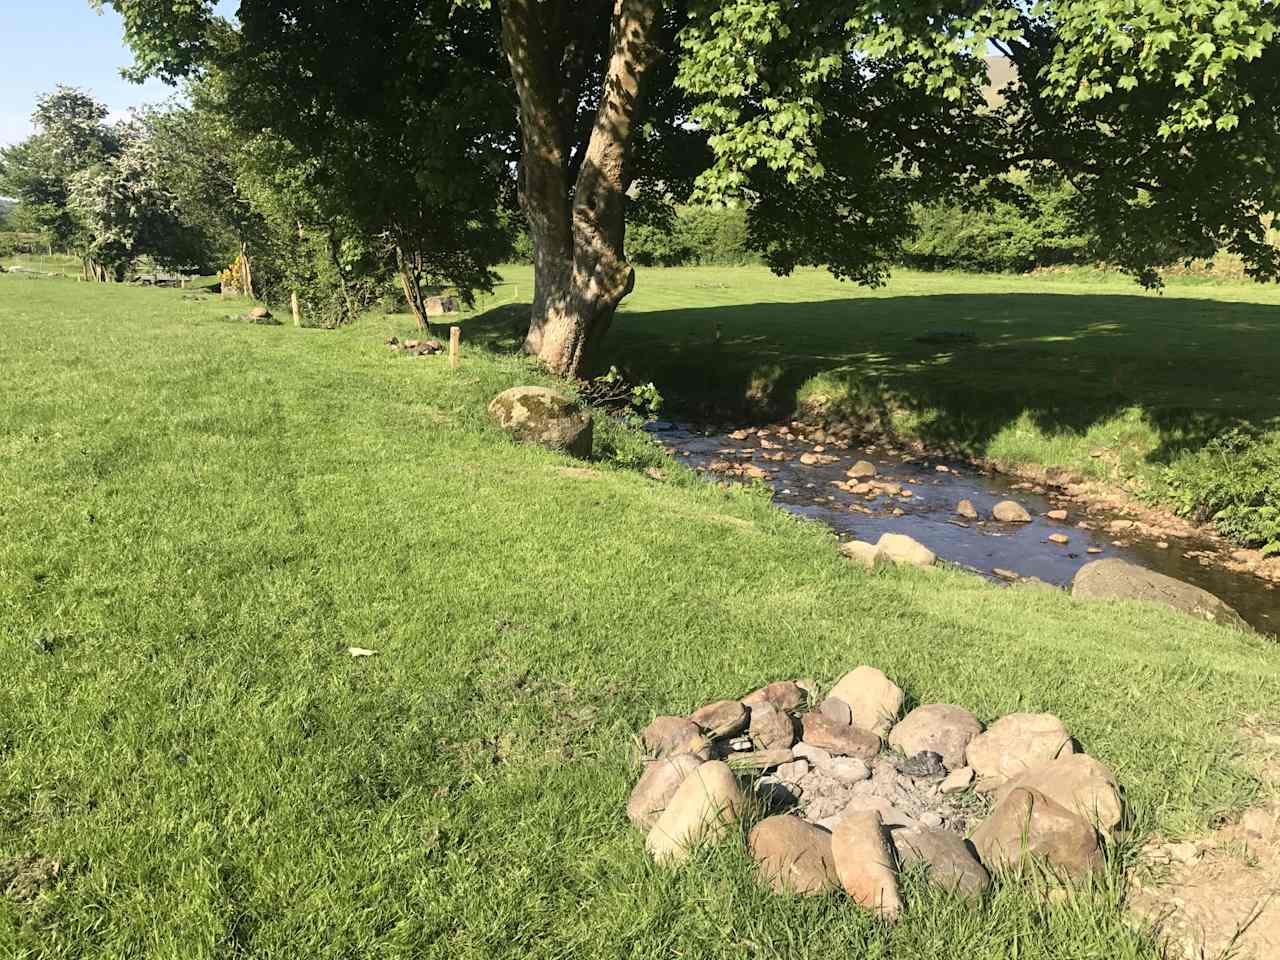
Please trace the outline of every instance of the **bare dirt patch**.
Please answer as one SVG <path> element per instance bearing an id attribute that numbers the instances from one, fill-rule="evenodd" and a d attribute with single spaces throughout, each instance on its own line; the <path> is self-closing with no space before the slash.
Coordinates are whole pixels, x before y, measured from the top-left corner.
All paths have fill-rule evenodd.
<path id="1" fill-rule="evenodd" d="M 34 900 L 42 889 L 56 881 L 62 869 L 62 862 L 58 859 L 44 857 L 34 854 L 28 854 L 23 856 L 0 860 L 0 895 L 21 905 L 26 905 Z"/>
<path id="2" fill-rule="evenodd" d="M 1255 719 L 1246 723 L 1243 731 L 1252 761 L 1273 796 L 1268 802 L 1245 812 L 1238 821 L 1205 836 L 1176 843 L 1154 838 L 1143 848 L 1140 864 L 1131 881 L 1129 904 L 1132 914 L 1165 941 L 1170 957 L 1191 960 L 1268 960 L 1280 956 L 1280 801 L 1274 797 L 1280 787 L 1280 728 Z"/>

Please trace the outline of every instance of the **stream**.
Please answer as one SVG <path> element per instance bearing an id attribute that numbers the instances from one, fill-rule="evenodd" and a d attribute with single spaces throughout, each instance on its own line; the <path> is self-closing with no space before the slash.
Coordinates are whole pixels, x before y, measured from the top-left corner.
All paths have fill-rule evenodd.
<path id="1" fill-rule="evenodd" d="M 817 445 L 780 427 L 718 432 L 658 421 L 647 428 L 673 454 L 709 479 L 750 482 L 740 471 L 752 472 L 771 487 L 775 504 L 793 513 L 828 525 L 840 538 L 874 542 L 885 532 L 908 534 L 935 552 L 939 558 L 1000 582 L 1029 577 L 1069 589 L 1076 571 L 1087 562 L 1114 556 L 1203 588 L 1229 603 L 1256 629 L 1265 634 L 1280 634 L 1280 596 L 1274 586 L 1253 576 L 1202 563 L 1198 555 L 1215 547 L 1205 540 L 1170 538 L 1159 542 L 1128 538 L 1121 540 L 1103 528 L 1121 515 L 1086 511 L 1080 503 L 1002 475 L 985 472 L 964 461 L 919 456 L 875 446 L 862 448 L 840 443 Z M 876 481 L 902 485 L 902 495 L 879 494 L 872 499 L 836 488 L 836 481 L 854 485 L 845 472 L 858 460 L 870 461 L 877 469 Z M 1003 500 L 1015 500 L 1033 516 L 1031 523 L 1003 523 L 991 519 L 991 507 Z M 957 503 L 967 498 L 977 510 L 978 520 L 967 520 L 956 514 Z M 1046 512 L 1067 509 L 1066 521 L 1048 520 Z M 800 463 L 805 454 L 834 462 Z M 1069 537 L 1065 545 L 1048 539 L 1055 534 Z"/>

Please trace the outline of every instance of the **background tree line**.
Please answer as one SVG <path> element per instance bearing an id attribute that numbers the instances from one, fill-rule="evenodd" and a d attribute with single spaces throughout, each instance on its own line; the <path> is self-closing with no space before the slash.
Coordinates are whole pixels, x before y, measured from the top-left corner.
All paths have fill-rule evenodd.
<path id="1" fill-rule="evenodd" d="M 493 25 L 441 17 L 405 18 L 390 4 L 369 10 L 340 52 L 305 42 L 328 16 L 303 4 L 289 35 L 263 34 L 264 42 L 251 46 L 243 40 L 256 23 L 247 4 L 240 30 L 223 21 L 208 25 L 208 39 L 222 54 L 180 81 L 183 95 L 126 123 L 107 124 L 106 108 L 81 91 L 61 87 L 36 104 L 34 136 L 0 152 L 0 193 L 19 201 L 17 221 L 82 259 L 86 278 L 120 281 L 143 258 L 165 269 L 219 274 L 225 288 L 278 303 L 297 296 L 310 322 L 343 323 L 389 293 L 404 301 L 425 327 L 427 298 L 435 287 L 454 287 L 464 302 L 494 286 L 494 266 L 511 258 L 514 238 L 514 139 L 509 127 L 511 98 L 497 78 Z M 475 47 L 475 69 L 462 69 L 431 50 L 441 42 L 458 56 Z M 336 62 L 361 80 L 351 88 L 331 82 Z M 418 69 L 405 71 L 403 64 L 421 59 Z"/>
<path id="2" fill-rule="evenodd" d="M 429 289 L 453 285 L 464 298 L 490 288 L 523 229 L 536 279 L 525 348 L 558 374 L 581 375 L 634 281 L 634 264 L 759 259 L 779 273 L 816 264 L 855 282 L 877 284 L 894 263 L 1006 270 L 1077 259 L 1103 260 L 1154 285 L 1160 266 L 1229 251 L 1258 279 L 1280 277 L 1280 255 L 1261 224 L 1280 207 L 1273 157 L 1280 146 L 1280 46 L 1273 0 L 1209 0 L 1194 18 L 1161 0 L 1049 0 L 1030 9 L 1015 0 L 787 4 L 771 0 L 622 0 L 578 4 L 562 0 L 348 0 L 319 5 L 303 0 L 242 0 L 230 21 L 208 1 L 106 0 L 122 14 L 137 73 L 187 84 L 187 102 L 133 124 L 106 126 L 100 106 L 64 96 L 41 101 L 35 138 L 4 153 L 1 184 L 98 278 L 119 276 L 141 254 L 176 266 L 217 259 L 229 285 L 272 299 L 298 293 L 316 314 L 343 320 L 393 282 L 423 323 Z M 1014 67 L 996 99 L 990 99 L 987 52 L 996 47 Z"/>
<path id="3" fill-rule="evenodd" d="M 910 212 L 911 225 L 893 259 L 896 263 L 916 269 L 985 272 L 1025 272 L 1041 267 L 1097 263 L 1091 252 L 1091 237 L 1071 221 L 1063 206 L 1071 197 L 1070 186 L 1061 184 L 1046 188 L 1030 188 L 1017 202 L 999 200 L 981 205 L 942 201 L 915 205 Z M 680 206 L 660 223 L 641 222 L 627 230 L 628 259 L 641 266 L 738 266 L 765 263 L 767 253 L 754 245 L 748 233 L 748 212 L 740 207 Z M 533 249 L 526 231 L 520 230 L 514 252 L 519 262 L 532 263 Z"/>

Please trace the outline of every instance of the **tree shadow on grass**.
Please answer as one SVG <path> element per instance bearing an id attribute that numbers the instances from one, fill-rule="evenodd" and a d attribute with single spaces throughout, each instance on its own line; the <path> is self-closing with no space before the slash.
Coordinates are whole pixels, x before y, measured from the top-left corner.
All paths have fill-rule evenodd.
<path id="1" fill-rule="evenodd" d="M 829 396 L 836 411 L 856 409 L 870 426 L 887 427 L 894 417 L 909 416 L 915 433 L 929 445 L 958 447 L 982 456 L 993 437 L 1023 417 L 1049 437 L 1080 437 L 1095 425 L 1124 416 L 1146 421 L 1161 439 L 1150 460 L 1167 463 L 1183 451 L 1197 449 L 1227 426 L 1241 424 L 1261 430 L 1280 429 L 1280 306 L 1160 296 L 1019 293 L 862 297 L 794 303 L 757 303 L 646 312 L 620 311 L 598 363 L 616 364 L 636 380 L 656 382 L 670 410 L 688 416 L 719 420 L 785 416 L 795 411 L 802 396 Z M 467 339 L 504 353 L 519 351 L 528 319 L 529 304 L 508 304 L 466 321 Z"/>
<path id="2" fill-rule="evenodd" d="M 521 350 L 528 327 L 532 304 L 528 302 L 514 302 L 501 305 L 460 321 L 464 337 L 471 342 L 497 353 L 517 353 Z"/>
<path id="3" fill-rule="evenodd" d="M 670 402 L 697 416 L 737 417 L 790 415 L 803 395 L 824 395 L 885 424 L 905 412 L 922 440 L 940 446 L 960 446 L 980 456 L 997 433 L 1024 417 L 1046 436 L 1079 437 L 1095 425 L 1123 416 L 1146 420 L 1162 440 L 1149 459 L 1166 463 L 1187 449 L 1197 449 L 1228 425 L 1244 424 L 1260 430 L 1280 428 L 1280 306 L 1168 297 L 1082 294 L 955 294 L 740 305 L 619 314 L 602 361 L 626 367 L 636 378 L 655 381 Z"/>

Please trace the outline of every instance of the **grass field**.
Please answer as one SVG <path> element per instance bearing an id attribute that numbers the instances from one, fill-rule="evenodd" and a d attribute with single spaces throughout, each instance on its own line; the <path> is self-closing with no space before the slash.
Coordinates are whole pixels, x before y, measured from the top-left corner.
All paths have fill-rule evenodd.
<path id="1" fill-rule="evenodd" d="M 45 273 L 51 273 L 69 276 L 79 276 L 82 270 L 82 263 L 78 257 L 56 254 L 16 254 L 0 258 L 0 265 L 9 268 L 15 267 Z"/>
<path id="2" fill-rule="evenodd" d="M 837 898 L 774 898 L 755 886 L 732 846 L 673 875 L 651 865 L 622 811 L 635 773 L 625 741 L 657 712 L 677 712 L 787 676 L 813 676 L 828 684 L 857 663 L 877 663 L 906 688 L 910 702 L 963 702 L 987 720 L 1012 710 L 1051 710 L 1126 783 L 1142 835 L 1196 831 L 1255 800 L 1261 787 L 1242 758 L 1236 731 L 1246 713 L 1280 721 L 1280 664 L 1273 645 L 1149 608 L 1080 605 L 1055 592 L 997 588 L 959 571 L 862 573 L 839 559 L 829 534 L 776 511 L 758 494 L 703 486 L 641 437 L 605 424 L 590 473 L 555 454 L 514 445 L 486 422 L 484 404 L 503 387 L 539 379 L 523 359 L 466 348 L 462 370 L 388 354 L 382 337 L 411 332 L 405 318 L 376 316 L 337 332 L 229 323 L 232 305 L 147 290 L 0 275 L 0 802 L 0 860 L 30 852 L 63 860 L 61 878 L 29 905 L 0 899 L 0 957 L 881 957 L 1156 958 L 1156 945 L 1123 921 L 1116 878 L 1088 895 L 1054 903 L 1003 885 L 977 910 L 909 882 L 906 920 L 886 928 Z M 618 332 L 618 350 L 637 356 L 647 330 L 702 351 L 708 331 L 693 320 L 722 314 L 735 355 L 805 309 L 853 315 L 887 304 L 822 307 L 829 293 L 787 290 L 804 307 L 748 305 L 733 333 L 731 303 L 758 304 L 759 292 L 705 287 L 708 274 L 648 274 Z M 941 278 L 918 278 L 915 295 L 943 290 Z M 1251 323 L 1271 322 L 1267 307 L 1246 306 Z M 655 482 L 637 468 L 657 463 L 670 478 Z M 818 372 L 798 360 L 795 384 Z M 350 645 L 378 651 L 354 660 Z"/>

